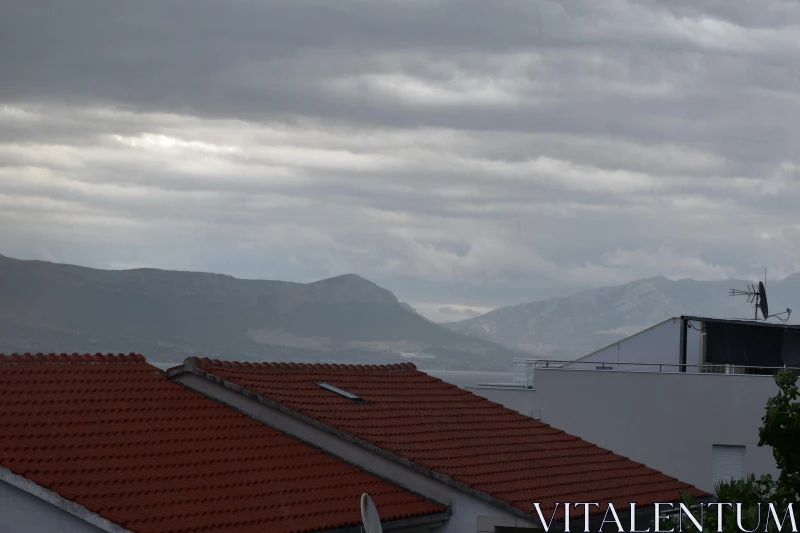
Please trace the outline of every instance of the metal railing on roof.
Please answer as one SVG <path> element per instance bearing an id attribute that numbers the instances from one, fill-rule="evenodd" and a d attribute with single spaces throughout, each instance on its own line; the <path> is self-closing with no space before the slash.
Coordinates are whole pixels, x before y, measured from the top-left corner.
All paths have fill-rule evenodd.
<path id="1" fill-rule="evenodd" d="M 582 370 L 587 371 L 610 371 L 619 370 L 629 372 L 662 373 L 696 373 L 731 375 L 752 375 L 773 376 L 783 369 L 789 369 L 800 374 L 800 367 L 778 366 L 759 366 L 716 364 L 708 364 L 652 363 L 635 362 L 587 361 L 576 360 L 570 361 L 559 360 L 514 358 L 513 363 L 514 384 L 533 389 L 536 369 Z"/>

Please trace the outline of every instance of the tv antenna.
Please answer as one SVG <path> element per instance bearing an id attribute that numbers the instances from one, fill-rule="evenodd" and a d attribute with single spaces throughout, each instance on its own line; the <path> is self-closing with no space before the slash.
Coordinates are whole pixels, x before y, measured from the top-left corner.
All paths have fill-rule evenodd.
<path id="1" fill-rule="evenodd" d="M 749 284 L 747 290 L 730 289 L 730 296 L 747 296 L 747 302 L 753 305 L 754 309 L 754 320 L 758 321 L 760 312 L 764 321 L 774 317 L 783 322 L 788 322 L 792 310 L 788 308 L 783 312 L 770 315 L 768 305 L 765 283 L 766 283 L 766 268 L 765 271 L 765 278 L 764 282 L 759 281 L 757 286 L 754 284 Z"/>
<path id="2" fill-rule="evenodd" d="M 361 497 L 361 505 L 360 503 L 364 532 L 367 533 L 382 533 L 382 526 L 374 502 L 368 494 L 364 493 Z"/>

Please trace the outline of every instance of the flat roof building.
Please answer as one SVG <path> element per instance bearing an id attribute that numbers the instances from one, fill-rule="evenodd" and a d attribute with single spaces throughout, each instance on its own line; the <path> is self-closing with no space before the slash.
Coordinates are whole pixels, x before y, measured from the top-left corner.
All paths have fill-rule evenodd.
<path id="1" fill-rule="evenodd" d="M 709 492 L 718 481 L 749 475 L 778 474 L 771 448 L 758 446 L 758 433 L 767 400 L 778 392 L 773 377 L 781 368 L 800 368 L 800 326 L 693 316 L 682 316 L 669 319 L 576 360 L 519 359 L 515 361 L 513 378 L 507 383 L 474 383 L 465 387 L 475 393 L 653 467 Z"/>

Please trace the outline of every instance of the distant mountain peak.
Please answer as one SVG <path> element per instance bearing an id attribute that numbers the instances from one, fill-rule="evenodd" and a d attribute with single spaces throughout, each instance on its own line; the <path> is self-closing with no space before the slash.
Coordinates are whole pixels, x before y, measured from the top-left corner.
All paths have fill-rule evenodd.
<path id="1" fill-rule="evenodd" d="M 626 336 L 635 330 L 641 330 L 674 316 L 743 317 L 753 308 L 743 299 L 729 297 L 729 288 L 746 283 L 740 280 L 719 280 L 703 281 L 691 279 L 672 280 L 662 275 L 631 281 L 624 285 L 585 290 L 568 297 L 554 298 L 498 309 L 475 318 L 443 325 L 457 332 L 474 336 L 551 359 L 570 359 L 585 355 Z M 778 309 L 800 305 L 800 273 L 770 284 L 770 307 Z"/>
<path id="2" fill-rule="evenodd" d="M 666 282 L 673 282 L 673 280 L 663 275 L 659 274 L 651 277 L 642 279 L 637 281 L 647 281 Z"/>
<path id="3" fill-rule="evenodd" d="M 346 274 L 310 283 L 241 279 L 216 274 L 152 269 L 104 270 L 46 262 L 0 258 L 0 352 L 144 352 L 150 361 L 177 361 L 198 354 L 224 359 L 270 360 L 369 364 L 405 362 L 419 357 L 434 368 L 467 369 L 506 369 L 519 353 L 493 343 L 460 335 L 430 322 L 406 305 L 401 305 L 391 292 L 356 274 Z"/>
<path id="4" fill-rule="evenodd" d="M 356 274 L 350 273 L 320 280 L 307 285 L 314 291 L 315 300 L 329 302 L 350 301 L 395 304 L 399 303 L 394 294 L 372 282 Z"/>
<path id="5" fill-rule="evenodd" d="M 350 273 L 343 274 L 323 279 L 310 283 L 312 284 L 337 283 L 364 283 L 375 284 L 358 274 Z"/>
<path id="6" fill-rule="evenodd" d="M 784 278 L 779 282 L 782 284 L 784 283 L 789 284 L 793 286 L 800 286 L 800 272 L 799 272 L 792 274 Z"/>

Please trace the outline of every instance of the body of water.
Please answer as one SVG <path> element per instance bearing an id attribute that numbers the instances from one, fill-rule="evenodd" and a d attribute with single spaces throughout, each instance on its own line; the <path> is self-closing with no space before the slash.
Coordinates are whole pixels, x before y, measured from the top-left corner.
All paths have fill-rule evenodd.
<path id="1" fill-rule="evenodd" d="M 428 374 L 460 387 L 470 386 L 471 385 L 492 383 L 495 384 L 499 383 L 508 384 L 512 383 L 514 374 L 510 372 L 465 371 L 429 370 L 419 369 Z"/>

